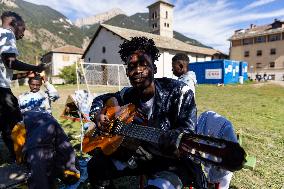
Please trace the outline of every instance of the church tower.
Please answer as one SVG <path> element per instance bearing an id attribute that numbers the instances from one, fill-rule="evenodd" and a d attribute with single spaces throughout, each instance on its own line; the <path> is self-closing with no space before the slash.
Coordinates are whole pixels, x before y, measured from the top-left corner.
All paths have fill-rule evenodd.
<path id="1" fill-rule="evenodd" d="M 167 37 L 173 38 L 173 11 L 174 5 L 171 4 L 164 0 L 159 0 L 154 3 L 148 6 L 149 12 L 149 22 L 151 30 L 151 33 Z"/>

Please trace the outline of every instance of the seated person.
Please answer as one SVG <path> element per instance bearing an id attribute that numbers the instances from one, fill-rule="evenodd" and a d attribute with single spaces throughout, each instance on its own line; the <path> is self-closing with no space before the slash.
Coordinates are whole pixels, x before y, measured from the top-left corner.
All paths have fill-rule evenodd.
<path id="1" fill-rule="evenodd" d="M 196 129 L 196 133 L 198 134 L 215 137 L 215 138 L 219 138 L 238 143 L 237 138 L 234 129 L 230 121 L 215 112 L 211 111 L 206 111 L 201 114 L 198 119 L 198 123 Z M 227 170 L 215 167 L 210 165 L 206 165 L 205 167 L 205 171 L 207 174 L 208 182 L 214 184 L 218 185 L 218 189 L 228 189 L 229 187 L 230 181 L 233 175 L 233 173 Z"/>
<path id="2" fill-rule="evenodd" d="M 94 99 L 90 112 L 91 121 L 94 121 L 99 130 L 104 130 L 110 120 L 108 116 L 104 114 L 103 109 L 106 101 L 114 96 L 120 106 L 131 103 L 135 105 L 139 112 L 147 118 L 147 126 L 158 128 L 167 132 L 159 139 L 159 145 L 138 141 L 125 137 L 122 143 L 116 151 L 109 155 L 104 154 L 100 148 L 96 148 L 92 153 L 93 157 L 88 163 L 88 173 L 90 182 L 93 188 L 111 188 L 111 179 L 133 175 L 146 175 L 147 179 L 147 188 L 176 188 L 192 185 L 196 188 L 207 188 L 207 184 L 206 179 L 200 165 L 188 159 L 174 159 L 168 156 L 178 157 L 176 142 L 177 137 L 183 132 L 194 132 L 196 123 L 196 106 L 193 93 L 188 86 L 182 82 L 168 78 L 154 79 L 154 75 L 157 70 L 154 62 L 159 58 L 159 52 L 153 40 L 142 37 L 134 37 L 129 41 L 125 41 L 120 46 L 120 54 L 121 58 L 127 65 L 126 73 L 133 87 L 125 88 L 118 92 L 101 95 Z M 156 153 L 167 154 L 166 156 L 160 155 Z"/>
<path id="3" fill-rule="evenodd" d="M 23 115 L 25 133 L 24 138 L 25 142 L 22 151 L 20 147 L 15 149 L 20 149 L 21 151 L 16 151 L 17 159 L 22 161 L 21 156 L 22 156 L 27 164 L 31 174 L 28 180 L 28 185 L 29 189 L 47 188 L 46 189 L 54 188 L 56 183 L 56 178 L 60 178 L 64 182 L 68 184 L 73 184 L 79 179 L 80 175 L 75 166 L 75 152 L 67 136 L 62 128 L 55 118 L 51 115 L 50 102 L 51 100 L 55 100 L 59 98 L 56 90 L 52 85 L 45 81 L 45 87 L 48 89 L 46 93 L 39 90 L 42 84 L 42 79 L 39 74 L 35 76 L 29 79 L 30 92 L 20 95 L 19 100 L 21 111 Z M 17 139 L 17 135 L 13 137 L 13 134 L 17 134 L 14 130 L 18 129 L 18 125 L 14 128 L 12 138 Z"/>
<path id="4" fill-rule="evenodd" d="M 45 111 L 51 114 L 51 101 L 53 102 L 59 99 L 59 96 L 57 91 L 53 85 L 51 84 L 38 74 L 33 77 L 29 78 L 28 85 L 29 83 L 30 91 L 25 93 L 24 93 L 19 96 L 19 105 L 22 113 L 23 112 L 31 110 L 40 110 Z M 44 86 L 47 90 L 45 92 L 41 90 L 40 89 L 42 85 L 43 81 L 44 82 Z"/>
<path id="5" fill-rule="evenodd" d="M 62 128 L 55 118 L 47 112 L 30 110 L 23 113 L 24 123 L 26 131 L 26 139 L 23 150 L 24 157 L 30 171 L 30 175 L 28 181 L 28 185 L 29 189 L 48 189 L 55 188 L 56 180 L 59 177 L 65 184 L 73 184 L 78 181 L 80 177 L 80 173 L 75 166 L 75 152 L 67 136 Z"/>

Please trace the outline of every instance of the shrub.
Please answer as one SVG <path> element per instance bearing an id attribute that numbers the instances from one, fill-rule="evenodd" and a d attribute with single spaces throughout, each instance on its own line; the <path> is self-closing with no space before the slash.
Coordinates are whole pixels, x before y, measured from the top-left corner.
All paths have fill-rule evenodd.
<path id="1" fill-rule="evenodd" d="M 61 68 L 61 73 L 59 75 L 60 78 L 64 79 L 67 84 L 76 84 L 76 65 L 74 62 L 74 64 L 70 66 L 65 66 L 62 70 Z"/>

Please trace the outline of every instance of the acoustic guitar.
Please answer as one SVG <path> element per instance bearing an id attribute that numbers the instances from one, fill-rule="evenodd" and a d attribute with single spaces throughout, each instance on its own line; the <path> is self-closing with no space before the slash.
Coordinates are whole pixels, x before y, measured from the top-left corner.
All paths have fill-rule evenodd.
<path id="1" fill-rule="evenodd" d="M 133 104 L 129 104 L 122 107 L 116 106 L 108 106 L 103 110 L 110 120 L 107 130 L 97 136 L 94 135 L 95 129 L 91 130 L 84 136 L 83 143 L 83 152 L 87 153 L 96 148 L 101 148 L 104 154 L 109 155 L 116 151 L 121 144 L 124 136 L 147 142 L 154 144 L 158 144 L 160 136 L 166 131 L 157 128 L 131 123 L 136 116 L 140 116 Z M 180 158 L 188 158 L 211 164 L 232 171 L 240 170 L 244 166 L 246 154 L 243 148 L 237 143 L 207 136 L 200 135 L 189 133 L 184 133 L 177 140 L 178 149 L 180 154 Z"/>

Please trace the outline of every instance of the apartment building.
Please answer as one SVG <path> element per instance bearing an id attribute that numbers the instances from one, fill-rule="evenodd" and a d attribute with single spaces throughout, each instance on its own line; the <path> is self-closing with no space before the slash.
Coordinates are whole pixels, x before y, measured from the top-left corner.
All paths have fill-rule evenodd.
<path id="1" fill-rule="evenodd" d="M 284 80 L 284 21 L 282 21 L 275 19 L 273 23 L 267 25 L 257 26 L 252 24 L 249 29 L 244 29 L 236 30 L 233 36 L 229 38 L 230 44 L 230 59 L 235 60 L 244 61 L 248 62 L 248 72 L 250 77 L 254 79 L 257 74 L 270 76 L 271 80 Z"/>

